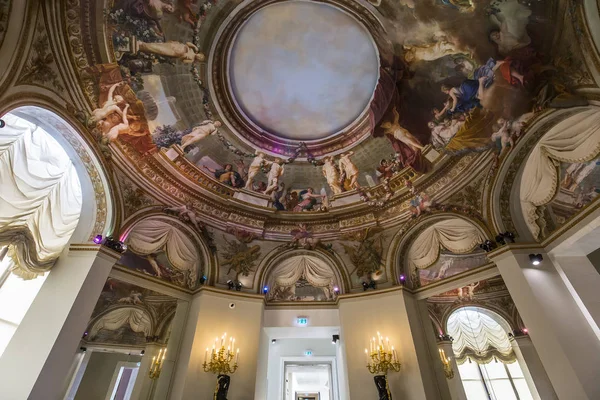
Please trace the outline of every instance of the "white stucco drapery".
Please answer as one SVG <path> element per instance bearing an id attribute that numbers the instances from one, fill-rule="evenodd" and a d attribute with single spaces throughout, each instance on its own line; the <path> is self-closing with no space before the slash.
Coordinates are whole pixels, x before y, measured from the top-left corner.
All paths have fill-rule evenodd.
<path id="1" fill-rule="evenodd" d="M 312 257 L 304 256 L 296 256 L 285 260 L 273 270 L 272 275 L 274 278 L 274 282 L 277 286 L 284 287 L 288 287 L 294 285 L 299 279 L 303 278 L 314 287 L 329 287 L 333 282 L 334 278 L 334 274 L 330 267 L 320 260 Z"/>
<path id="2" fill-rule="evenodd" d="M 578 113 L 557 124 L 545 134 L 533 149 L 525 165 L 520 187 L 520 201 L 526 224 L 536 240 L 540 238 L 540 228 L 536 222 L 538 218 L 536 214 L 537 208 L 550 202 L 557 193 L 560 180 L 560 163 L 586 162 L 596 158 L 600 152 L 600 108 L 595 107 L 584 109 Z"/>
<path id="3" fill-rule="evenodd" d="M 200 256 L 192 240 L 183 232 L 171 223 L 163 220 L 153 219 L 146 219 L 137 224 L 129 234 L 126 240 L 129 249 L 135 253 L 143 256 L 158 253 L 156 252 L 164 251 L 173 267 L 188 274 L 188 285 L 193 288 L 197 281 L 200 262 Z"/>
<path id="4" fill-rule="evenodd" d="M 483 364 L 489 363 L 494 357 L 501 361 L 509 363 L 516 361 L 516 357 L 514 353 L 506 330 L 492 317 L 472 307 L 463 307 L 451 314 L 447 322 L 447 332 L 454 340 L 452 345 L 456 361 L 461 364 L 465 362 L 469 358 L 476 362 Z"/>
<path id="5" fill-rule="evenodd" d="M 12 114 L 8 114 L 3 117 L 7 125 L 0 130 L 0 246 L 9 245 L 9 255 L 14 263 L 13 272 L 26 279 L 30 279 L 50 269 L 68 242 L 78 223 L 82 205 L 82 195 L 80 182 L 75 167 L 66 152 L 54 138 L 40 127 Z"/>
<path id="6" fill-rule="evenodd" d="M 152 336 L 152 324 L 149 314 L 140 309 L 129 307 L 124 307 L 113 310 L 104 315 L 95 323 L 90 331 L 90 339 L 94 339 L 100 330 L 104 329 L 113 331 L 127 325 L 136 333 L 143 332 L 146 337 Z"/>
<path id="7" fill-rule="evenodd" d="M 464 254 L 469 253 L 485 240 L 479 229 L 472 223 L 459 218 L 451 218 L 437 222 L 426 228 L 423 232 L 419 234 L 410 247 L 408 254 L 408 261 L 410 270 L 427 268 L 432 265 L 438 260 L 441 249 L 443 248 L 455 254 Z"/>

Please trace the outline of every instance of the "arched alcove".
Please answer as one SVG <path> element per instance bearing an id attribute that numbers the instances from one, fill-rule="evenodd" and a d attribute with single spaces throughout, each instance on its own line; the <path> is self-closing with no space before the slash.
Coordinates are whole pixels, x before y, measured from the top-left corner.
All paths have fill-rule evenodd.
<path id="1" fill-rule="evenodd" d="M 440 258 L 441 253 L 448 253 L 449 257 L 462 257 L 476 252 L 478 245 L 488 238 L 490 234 L 482 223 L 462 215 L 450 213 L 441 213 L 425 217 L 407 229 L 400 231 L 392 241 L 388 254 L 388 259 L 392 263 L 391 270 L 396 283 L 406 280 L 413 287 L 419 286 L 417 272 L 419 270 L 424 270 L 434 265 Z M 481 265 L 480 261 L 467 267 L 469 269 Z M 447 271 L 450 265 L 439 266 Z"/>
<path id="2" fill-rule="evenodd" d="M 128 248 L 119 261 L 122 265 L 159 278 L 188 289 L 195 289 L 210 265 L 209 251 L 206 245 L 192 229 L 178 220 L 163 214 L 154 214 L 133 222 L 122 232 L 121 239 L 127 244 Z"/>
<path id="3" fill-rule="evenodd" d="M 596 207 L 600 184 L 600 106 L 577 107 L 564 113 L 535 143 L 530 149 L 516 176 L 510 194 L 510 212 L 519 236 L 539 241 L 549 236 L 559 226 L 563 229 L 568 228 L 580 216 Z"/>
<path id="4" fill-rule="evenodd" d="M 316 251 L 292 250 L 278 254 L 273 257 L 266 257 L 267 261 L 264 265 L 259 278 L 262 289 L 267 288 L 267 301 L 333 301 L 344 289 L 344 282 L 338 265 L 332 259 Z"/>
<path id="5" fill-rule="evenodd" d="M 115 343 L 127 343 L 133 345 L 143 345 L 146 341 L 146 337 L 154 337 L 156 322 L 148 311 L 142 307 L 130 305 L 132 306 L 120 306 L 112 307 L 100 314 L 90 322 L 86 337 L 89 342 Z"/>

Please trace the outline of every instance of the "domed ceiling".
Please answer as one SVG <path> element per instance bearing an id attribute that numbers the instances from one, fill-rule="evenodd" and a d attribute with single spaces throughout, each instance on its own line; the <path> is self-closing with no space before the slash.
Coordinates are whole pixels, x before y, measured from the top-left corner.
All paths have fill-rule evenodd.
<path id="1" fill-rule="evenodd" d="M 337 280 L 356 288 L 360 277 L 378 273 L 383 282 L 392 279 L 386 252 L 396 233 L 407 234 L 425 215 L 451 212 L 469 216 L 482 226 L 492 227 L 490 187 L 501 164 L 517 158 L 521 163 L 533 142 L 522 143 L 530 127 L 557 110 L 586 105 L 585 90 L 596 85 L 580 51 L 571 45 L 581 41 L 584 29 L 571 2 L 502 0 L 322 0 L 117 0 L 105 3 L 82 0 L 83 41 L 89 65 L 80 75 L 93 109 L 90 121 L 105 153 L 117 165 L 127 205 L 122 217 L 129 230 L 141 213 L 156 213 L 159 206 L 188 224 L 216 250 L 218 265 L 225 266 L 217 279 L 223 285 L 228 279 L 244 282 L 244 287 L 258 287 L 265 277 L 258 273 L 272 254 L 290 248 L 318 249 L 348 271 Z M 561 198 L 560 218 L 578 207 L 576 191 Z M 461 272 L 485 261 L 480 251 L 467 261 L 453 261 L 454 270 Z M 445 274 L 422 272 L 422 282 L 433 282 Z M 158 273 L 152 255 L 143 268 L 146 273 Z M 446 272 L 451 255 L 433 266 Z M 149 187 L 150 196 L 135 191 Z M 185 280 L 175 273 L 172 282 Z"/>
<path id="2" fill-rule="evenodd" d="M 234 99 L 247 117 L 261 129 L 277 136 L 298 141 L 307 141 L 326 138 L 344 129 L 366 111 L 378 80 L 378 60 L 376 48 L 368 32 L 360 23 L 344 12 L 328 4 L 300 1 L 271 4 L 259 10 L 248 19 L 239 30 L 232 45 L 229 62 L 229 77 Z"/>

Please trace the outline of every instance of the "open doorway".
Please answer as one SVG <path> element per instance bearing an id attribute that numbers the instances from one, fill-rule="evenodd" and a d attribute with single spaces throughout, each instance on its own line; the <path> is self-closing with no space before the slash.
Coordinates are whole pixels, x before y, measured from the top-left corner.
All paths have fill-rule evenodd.
<path id="1" fill-rule="evenodd" d="M 334 399 L 332 366 L 332 362 L 308 363 L 284 362 L 284 386 L 285 400 L 330 400 Z"/>

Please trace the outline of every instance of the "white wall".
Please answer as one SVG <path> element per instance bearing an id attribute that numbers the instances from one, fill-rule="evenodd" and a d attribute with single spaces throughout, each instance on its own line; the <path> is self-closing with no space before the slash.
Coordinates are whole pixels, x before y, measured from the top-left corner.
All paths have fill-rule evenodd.
<path id="1" fill-rule="evenodd" d="M 118 353 L 93 352 L 90 359 L 78 389 L 76 393 L 75 400 L 104 400 L 106 396 L 118 362 L 140 362 L 142 357 Z"/>
<path id="2" fill-rule="evenodd" d="M 176 368 L 170 399 L 183 399 L 212 400 L 217 375 L 203 372 L 203 365 L 206 347 L 212 348 L 215 338 L 226 332 L 228 337 L 233 335 L 236 340 L 236 347 L 240 348 L 240 360 L 238 370 L 232 375 L 228 397 L 237 400 L 254 400 L 262 322 L 263 302 L 262 297 L 242 297 L 215 290 L 202 290 L 191 302 L 188 323 L 186 327 Z M 229 308 L 230 303 L 235 303 L 235 308 Z"/>

